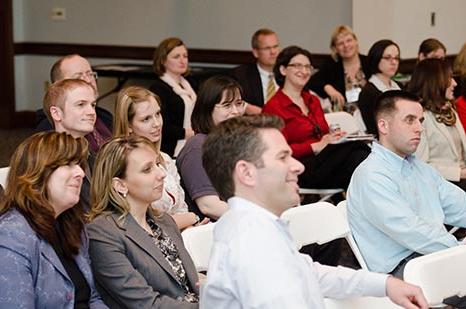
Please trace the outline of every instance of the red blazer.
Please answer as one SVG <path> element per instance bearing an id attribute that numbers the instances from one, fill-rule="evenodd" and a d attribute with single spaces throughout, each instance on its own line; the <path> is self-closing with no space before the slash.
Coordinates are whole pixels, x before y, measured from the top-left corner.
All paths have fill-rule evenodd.
<path id="1" fill-rule="evenodd" d="M 300 158 L 309 155 L 313 155 L 311 144 L 320 141 L 322 136 L 329 132 L 329 128 L 324 116 L 324 114 L 318 98 L 307 91 L 302 91 L 302 97 L 309 110 L 309 114 L 307 116 L 303 114 L 300 108 L 292 102 L 290 98 L 279 89 L 276 93 L 265 105 L 262 112 L 268 114 L 276 115 L 284 119 L 285 125 L 282 132 L 293 151 L 293 157 Z"/>

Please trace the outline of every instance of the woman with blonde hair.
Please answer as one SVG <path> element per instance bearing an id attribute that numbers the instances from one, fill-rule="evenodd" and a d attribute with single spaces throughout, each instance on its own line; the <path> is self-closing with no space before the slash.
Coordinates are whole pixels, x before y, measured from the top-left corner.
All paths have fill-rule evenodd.
<path id="1" fill-rule="evenodd" d="M 182 238 L 174 220 L 169 215 L 153 210 L 150 206 L 153 201 L 161 198 L 163 191 L 165 171 L 160 162 L 154 144 L 145 138 L 134 136 L 114 138 L 102 147 L 97 158 L 91 186 L 91 198 L 92 206 L 89 216 L 88 230 L 90 241 L 90 255 L 97 286 L 105 302 L 112 308 L 198 308 L 198 279 L 195 267 L 183 244 Z"/>
<path id="2" fill-rule="evenodd" d="M 131 135 L 145 137 L 153 143 L 156 151 L 156 156 L 161 165 L 166 171 L 167 175 L 164 180 L 164 189 L 162 197 L 153 203 L 152 206 L 171 215 L 180 229 L 199 223 L 199 218 L 194 212 L 188 212 L 188 207 L 185 201 L 185 194 L 183 189 L 180 184 L 180 177 L 177 170 L 176 165 L 170 156 L 160 150 L 162 137 L 163 121 L 161 113 L 160 101 L 159 97 L 150 91 L 144 88 L 136 86 L 131 86 L 120 91 L 118 95 L 114 113 L 114 137 L 124 136 L 127 137 Z"/>
<path id="3" fill-rule="evenodd" d="M 11 158 L 10 167 L 4 201 L 0 205 L 0 257 L 2 264 L 0 271 L 0 308 L 107 308 L 96 291 L 88 257 L 88 240 L 84 231 L 83 212 L 79 199 L 84 174 L 83 170 L 87 160 L 87 143 L 84 138 L 74 138 L 66 133 L 48 132 L 41 132 L 30 137 L 20 144 Z"/>
<path id="4" fill-rule="evenodd" d="M 157 77 L 150 88 L 151 91 L 155 93 L 160 97 L 162 106 L 162 113 L 165 123 L 162 133 L 163 137 L 161 146 L 163 151 L 172 156 L 176 157 L 186 141 L 188 139 L 194 135 L 191 125 L 190 117 L 197 97 L 195 92 L 189 82 L 183 77 L 189 73 L 188 60 L 188 51 L 182 40 L 178 38 L 172 37 L 163 40 L 157 47 L 154 53 L 153 60 L 153 68 Z"/>
<path id="5" fill-rule="evenodd" d="M 357 102 L 359 93 L 366 83 L 367 79 L 370 77 L 367 57 L 363 55 L 359 54 L 359 49 L 357 37 L 350 27 L 345 25 L 339 25 L 333 31 L 331 37 L 330 46 L 332 53 L 332 58 L 327 61 L 317 73 L 312 76 L 309 82 L 309 88 L 314 91 L 322 98 L 330 98 L 331 101 L 337 104 L 340 110 L 342 110 L 345 102 Z"/>

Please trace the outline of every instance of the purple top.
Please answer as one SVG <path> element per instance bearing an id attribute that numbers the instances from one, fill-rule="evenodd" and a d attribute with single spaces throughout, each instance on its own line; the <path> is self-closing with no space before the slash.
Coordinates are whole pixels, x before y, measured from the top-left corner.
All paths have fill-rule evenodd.
<path id="1" fill-rule="evenodd" d="M 202 165 L 202 146 L 206 138 L 206 134 L 199 133 L 187 140 L 187 141 L 177 158 L 176 163 L 182 180 L 182 184 L 185 190 L 186 196 L 186 200 L 189 210 L 197 214 L 200 218 L 204 218 L 205 214 L 202 214 L 194 200 L 207 195 L 212 195 L 219 196 L 216 190 L 213 186 Z"/>

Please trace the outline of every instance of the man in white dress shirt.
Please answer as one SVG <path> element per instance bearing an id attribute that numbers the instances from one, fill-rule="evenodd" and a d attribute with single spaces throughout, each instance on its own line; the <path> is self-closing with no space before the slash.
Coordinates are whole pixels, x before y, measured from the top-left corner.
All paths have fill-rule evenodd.
<path id="1" fill-rule="evenodd" d="M 200 308 L 252 308 L 324 308 L 323 297 L 342 298 L 367 295 L 383 297 L 387 296 L 394 302 L 406 308 L 428 308 L 421 289 L 393 277 L 361 270 L 357 271 L 342 267 L 324 266 L 313 262 L 310 257 L 299 253 L 289 233 L 286 223 L 280 219 L 280 215 L 287 209 L 299 203 L 297 178 L 304 169 L 303 165 L 292 157 L 291 150 L 279 129 L 282 125 L 282 121 L 272 116 L 259 115 L 255 116 L 239 117 L 225 121 L 209 135 L 204 144 L 203 163 L 207 173 L 221 196 L 228 201 L 229 209 L 218 221 L 214 230 L 214 242 L 209 265 L 207 281 L 202 291 Z"/>

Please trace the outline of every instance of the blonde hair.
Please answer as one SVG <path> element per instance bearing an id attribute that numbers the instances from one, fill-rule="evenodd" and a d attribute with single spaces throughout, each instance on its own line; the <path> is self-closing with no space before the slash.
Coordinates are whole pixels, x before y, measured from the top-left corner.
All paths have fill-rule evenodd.
<path id="1" fill-rule="evenodd" d="M 118 137 L 122 136 L 127 137 L 131 136 L 130 127 L 135 115 L 135 104 L 148 101 L 151 96 L 161 109 L 161 102 L 159 97 L 155 94 L 147 89 L 137 86 L 131 86 L 121 90 L 118 94 L 115 106 L 114 113 L 113 133 L 113 137 Z M 161 139 L 154 143 L 155 149 L 161 163 L 165 166 L 165 162 L 160 151 L 161 143 Z"/>
<path id="2" fill-rule="evenodd" d="M 462 77 L 466 77 L 466 42 L 462 47 L 460 51 L 456 57 L 454 61 L 453 69 L 454 73 L 461 76 Z"/>
<path id="3" fill-rule="evenodd" d="M 130 212 L 130 206 L 126 199 L 121 194 L 117 192 L 113 186 L 113 178 L 117 177 L 123 180 L 126 176 L 129 154 L 135 149 L 145 147 L 152 149 L 155 153 L 157 151 L 152 142 L 145 138 L 131 135 L 132 136 L 123 136 L 112 139 L 103 145 L 99 152 L 95 163 L 91 185 L 91 209 L 88 215 L 88 220 L 91 220 L 103 213 L 115 213 L 120 215 L 121 220 Z"/>
<path id="4" fill-rule="evenodd" d="M 352 35 L 355 40 L 358 41 L 356 34 L 353 31 L 349 26 L 345 25 L 339 25 L 332 31 L 330 44 L 331 54 L 332 58 L 336 61 L 338 60 L 339 55 L 337 54 L 336 47 L 336 42 L 339 36 L 343 34 L 348 34 Z"/>

